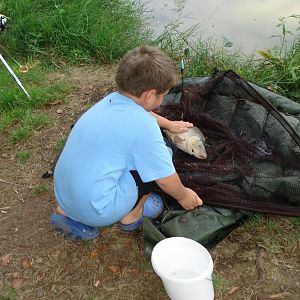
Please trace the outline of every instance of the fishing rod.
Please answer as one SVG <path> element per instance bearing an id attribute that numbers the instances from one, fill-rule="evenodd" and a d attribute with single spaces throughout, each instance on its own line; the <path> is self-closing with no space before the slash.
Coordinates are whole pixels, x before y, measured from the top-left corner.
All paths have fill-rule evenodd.
<path id="1" fill-rule="evenodd" d="M 29 94 L 23 86 L 19 79 L 18 78 L 8 64 L 5 60 L 1 53 L 0 54 L 0 59 L 3 64 L 9 73 L 13 78 L 17 84 L 28 98 L 30 99 L 31 98 Z M 0 34 L 3 30 L 4 31 L 6 23 L 8 18 L 1 14 L 0 15 Z"/>
<path id="2" fill-rule="evenodd" d="M 185 68 L 184 61 L 183 58 L 180 63 L 180 69 L 181 75 L 182 87 L 184 84 L 184 72 Z"/>

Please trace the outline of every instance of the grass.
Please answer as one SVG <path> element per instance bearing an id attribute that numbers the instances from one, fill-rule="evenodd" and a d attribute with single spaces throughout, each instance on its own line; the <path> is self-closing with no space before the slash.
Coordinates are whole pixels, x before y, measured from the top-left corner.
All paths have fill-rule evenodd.
<path id="1" fill-rule="evenodd" d="M 32 132 L 31 128 L 21 127 L 19 127 L 12 131 L 9 136 L 9 141 L 13 144 L 15 144 L 23 140 L 25 140 L 30 137 Z"/>
<path id="2" fill-rule="evenodd" d="M 60 139 L 54 144 L 53 148 L 54 152 L 59 153 L 61 152 L 66 142 L 67 138 L 68 137 L 64 137 Z"/>
<path id="3" fill-rule="evenodd" d="M 20 150 L 22 151 L 18 151 L 16 154 L 16 158 L 19 162 L 23 164 L 30 158 L 32 153 L 30 151 L 24 150 Z"/>
<path id="4" fill-rule="evenodd" d="M 1 291 L 0 298 L 0 300 L 13 300 L 17 299 L 17 294 L 15 289 L 14 288 L 10 288 L 8 289 L 7 289 L 3 291 Z"/>
<path id="5" fill-rule="evenodd" d="M 140 263 L 139 268 L 141 271 L 152 270 L 152 265 L 150 259 L 146 259 Z"/>
<path id="6" fill-rule="evenodd" d="M 4 67 L 5 66 L 0 65 L 1 74 L 0 89 L 1 98 L 0 99 L 0 133 L 6 130 L 8 134 L 9 141 L 14 144 L 26 139 L 31 136 L 33 130 L 40 130 L 50 125 L 51 125 L 51 119 L 44 113 L 36 113 L 37 109 L 41 108 L 50 103 L 58 99 L 64 99 L 67 93 L 68 93 L 74 88 L 62 80 L 54 82 L 47 82 L 47 76 L 55 71 L 53 69 L 39 64 L 32 64 L 26 73 L 22 73 L 18 65 L 10 62 L 9 63 L 14 72 L 29 93 L 31 97 L 30 99 L 25 96 Z"/>
<path id="7" fill-rule="evenodd" d="M 49 117 L 45 115 L 41 114 L 34 115 L 30 110 L 26 110 L 22 116 L 19 120 L 20 124 L 17 128 L 12 130 L 9 135 L 9 141 L 14 144 L 26 139 L 31 136 L 32 133 L 34 129 L 40 130 L 41 129 L 47 126 L 51 123 Z"/>
<path id="8" fill-rule="evenodd" d="M 197 25 L 185 31 L 180 31 L 181 22 L 177 20 L 167 26 L 161 36 L 156 40 L 156 44 L 172 57 L 178 64 L 181 59 L 185 59 L 185 77 L 210 76 L 216 69 L 221 70 L 226 70 L 231 69 L 247 80 L 267 88 L 268 87 L 274 92 L 290 98 L 300 103 L 300 36 L 292 36 L 293 41 L 288 51 L 281 50 L 287 47 L 288 41 L 287 36 L 292 34 L 286 29 L 286 23 L 289 18 L 294 18 L 298 22 L 300 27 L 300 15 L 293 15 L 285 18 L 280 18 L 278 26 L 281 31 L 279 34 L 280 42 L 278 46 L 272 49 L 265 51 L 259 51 L 260 59 L 256 52 L 249 55 L 245 55 L 238 50 L 232 50 L 231 48 L 218 46 L 216 41 L 211 38 L 204 40 L 194 37 L 194 33 L 197 29 Z"/>
<path id="9" fill-rule="evenodd" d="M 215 292 L 221 295 L 231 286 L 232 286 L 233 282 L 230 280 L 226 278 L 220 274 L 217 274 L 215 271 L 212 276 L 213 284 Z"/>
<path id="10" fill-rule="evenodd" d="M 32 194 L 35 196 L 39 196 L 45 194 L 49 191 L 49 187 L 45 184 L 40 184 L 33 186 L 32 190 Z"/>
<path id="11" fill-rule="evenodd" d="M 145 18 L 141 4 L 137 1 L 116 0 L 112 1 L 82 0 L 75 1 L 51 0 L 42 1 L 36 0 L 0 0 L 1 13 L 10 18 L 6 30 L 2 35 L 3 43 L 14 55 L 41 57 L 49 61 L 63 59 L 72 63 L 98 61 L 110 62 L 121 57 L 130 49 L 149 40 L 150 33 L 144 22 Z"/>
<path id="12" fill-rule="evenodd" d="M 273 255 L 284 252 L 288 252 L 292 253 L 299 243 L 300 239 L 299 229 L 300 229 L 300 217 L 289 218 L 285 218 L 277 216 L 271 216 L 259 214 L 256 214 L 241 226 L 241 232 L 253 232 L 256 234 L 255 238 L 257 246 L 264 249 L 269 253 Z"/>

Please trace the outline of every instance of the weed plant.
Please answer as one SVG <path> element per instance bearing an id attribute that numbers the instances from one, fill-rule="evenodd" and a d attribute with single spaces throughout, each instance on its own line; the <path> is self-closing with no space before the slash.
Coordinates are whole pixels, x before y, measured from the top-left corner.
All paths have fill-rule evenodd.
<path id="1" fill-rule="evenodd" d="M 231 69 L 247 80 L 262 86 L 296 101 L 300 102 L 300 36 L 293 36 L 294 39 L 288 50 L 283 51 L 289 42 L 286 37 L 291 34 L 286 27 L 286 23 L 289 18 L 295 19 L 299 24 L 300 30 L 300 15 L 293 15 L 285 18 L 280 18 L 278 26 L 281 30 L 279 46 L 266 51 L 257 51 L 261 58 L 255 53 L 248 55 L 243 54 L 239 49 L 234 50 L 225 46 L 218 46 L 216 41 L 210 38 L 205 40 L 201 39 L 195 39 L 194 34 L 197 29 L 197 25 L 185 31 L 180 31 L 181 22 L 177 20 L 165 27 L 165 31 L 156 39 L 156 44 L 169 54 L 178 64 L 181 59 L 185 60 L 185 77 L 206 76 L 210 76 L 216 70 L 226 70 Z"/>
<path id="2" fill-rule="evenodd" d="M 18 66 L 9 62 L 10 65 L 29 93 L 32 98 L 27 98 L 20 89 L 6 70 L 3 65 L 0 65 L 1 78 L 0 85 L 0 133 L 6 129 L 9 133 L 9 139 L 12 143 L 16 143 L 29 137 L 32 133 L 34 129 L 38 130 L 51 124 L 50 118 L 43 114 L 36 114 L 34 110 L 42 107 L 46 104 L 58 99 L 63 99 L 64 97 L 73 87 L 67 84 L 63 81 L 45 84 L 47 76 L 53 70 L 37 65 L 31 66 L 28 72 L 22 73 Z"/>
<path id="3" fill-rule="evenodd" d="M 144 17 L 141 4 L 137 1 L 115 0 L 104 0 L 100 1 L 94 0 L 79 0 L 75 1 L 69 0 L 0 0 L 1 13 L 10 18 L 6 29 L 0 37 L 0 43 L 7 48 L 14 55 L 42 57 L 51 60 L 63 57 L 67 61 L 75 63 L 82 62 L 88 62 L 95 59 L 107 62 L 120 58 L 130 49 L 148 40 L 150 33 L 144 24 Z"/>
<path id="4" fill-rule="evenodd" d="M 30 158 L 31 154 L 31 152 L 27 150 L 20 150 L 22 151 L 18 151 L 16 154 L 16 157 L 19 162 L 23 164 Z"/>

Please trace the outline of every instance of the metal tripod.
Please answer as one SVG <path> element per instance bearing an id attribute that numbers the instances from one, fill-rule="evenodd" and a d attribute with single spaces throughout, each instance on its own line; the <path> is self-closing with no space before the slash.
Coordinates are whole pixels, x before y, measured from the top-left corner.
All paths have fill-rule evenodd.
<path id="1" fill-rule="evenodd" d="M 29 99 L 31 97 L 25 89 L 20 81 L 14 73 L 12 69 L 9 66 L 1 54 L 0 52 L 0 59 L 3 64 L 13 78 L 21 89 Z M 9 18 L 2 14 L 0 14 L 0 34 L 5 28 L 6 23 Z M 0 45 L 0 48 L 4 49 L 5 48 Z"/>
<path id="2" fill-rule="evenodd" d="M 25 94 L 28 98 L 32 98 L 30 96 L 20 81 L 14 73 L 13 71 L 7 63 L 1 54 L 0 52 L 0 59 L 3 64 L 13 78 L 21 89 Z"/>

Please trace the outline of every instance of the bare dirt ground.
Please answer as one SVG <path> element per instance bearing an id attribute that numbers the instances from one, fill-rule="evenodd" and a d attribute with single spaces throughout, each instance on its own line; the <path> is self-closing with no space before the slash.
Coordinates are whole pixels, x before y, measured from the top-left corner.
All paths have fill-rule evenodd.
<path id="1" fill-rule="evenodd" d="M 49 217 L 55 205 L 52 193 L 52 178 L 42 179 L 41 175 L 48 170 L 55 158 L 56 153 L 53 149 L 58 140 L 66 136 L 77 117 L 103 95 L 114 88 L 114 67 L 109 66 L 65 68 L 48 77 L 46 85 L 57 80 L 65 80 L 74 86 L 74 91 L 65 99 L 57 99 L 39 112 L 51 116 L 52 125 L 38 130 L 26 141 L 14 145 L 8 142 L 6 132 L 0 138 L 0 299 L 168 299 L 160 280 L 153 272 L 149 258 L 144 256 L 142 230 L 128 233 L 120 232 L 116 225 L 102 229 L 99 238 L 90 242 L 74 242 L 65 239 L 52 230 L 48 223 Z M 300 247 L 299 220 L 273 216 L 264 216 L 236 229 L 223 241 L 211 251 L 214 261 L 214 279 L 216 299 L 289 299 L 293 300 L 300 299 Z M 20 163 L 16 157 L 16 153 L 22 150 L 30 151 L 33 155 L 24 163 Z"/>

